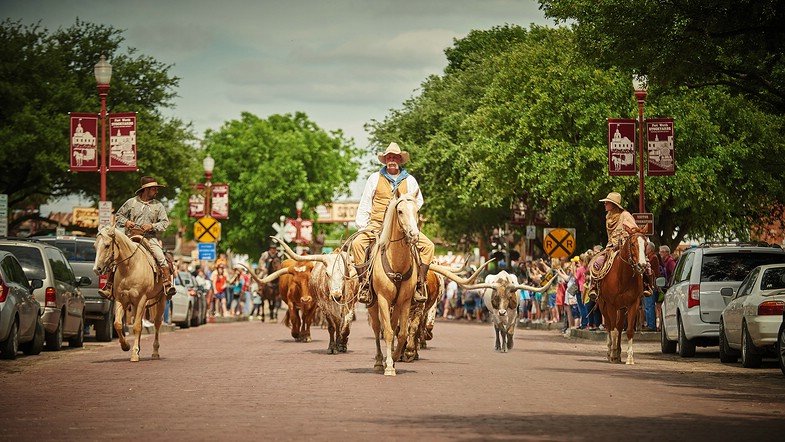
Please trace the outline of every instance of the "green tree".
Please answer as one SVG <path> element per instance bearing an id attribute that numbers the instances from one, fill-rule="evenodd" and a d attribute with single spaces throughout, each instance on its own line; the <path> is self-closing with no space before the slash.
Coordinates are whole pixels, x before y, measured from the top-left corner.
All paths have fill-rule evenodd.
<path id="1" fill-rule="evenodd" d="M 585 54 L 594 57 L 606 66 L 615 66 L 626 72 L 633 71 L 650 74 L 652 80 L 664 85 L 697 87 L 725 85 L 734 93 L 741 93 L 771 111 L 781 114 L 785 113 L 785 30 L 782 24 L 785 20 L 785 5 L 782 0 L 724 0 L 708 2 L 702 0 L 654 1 L 631 2 L 619 0 L 540 0 L 540 4 L 546 15 L 561 21 L 573 23 L 580 46 Z"/>
<path id="2" fill-rule="evenodd" d="M 204 150 L 216 160 L 213 182 L 225 182 L 230 184 L 230 219 L 223 221 L 221 247 L 231 248 L 236 252 L 254 255 L 265 249 L 273 232 L 272 225 L 282 215 L 293 218 L 296 199 L 302 199 L 305 204 L 304 218 L 313 219 L 315 206 L 331 201 L 339 194 L 348 192 L 350 183 L 357 178 L 360 153 L 341 131 L 327 132 L 320 128 L 303 113 L 276 115 L 263 119 L 249 113 L 242 113 L 240 120 L 227 121 L 218 131 L 208 131 L 203 142 Z"/>
<path id="3" fill-rule="evenodd" d="M 137 112 L 137 126 L 138 166 L 142 175 L 152 175 L 168 185 L 162 196 L 171 198 L 189 180 L 194 161 L 193 135 L 189 125 L 177 119 L 162 117 L 161 110 L 171 106 L 180 79 L 169 74 L 171 66 L 139 53 L 133 48 L 121 49 L 124 39 L 120 30 L 107 26 L 77 21 L 73 26 L 51 32 L 36 25 L 26 25 L 6 19 L 0 23 L 0 111 L 0 163 L 4 165 L 0 178 L 0 191 L 9 195 L 10 209 L 35 207 L 51 198 L 77 194 L 98 200 L 99 178 L 97 173 L 71 173 L 69 169 L 68 112 L 100 112 L 100 107 L 93 70 L 100 55 L 105 54 L 114 67 L 107 104 L 108 112 Z M 140 174 L 116 172 L 108 175 L 107 196 L 117 208 L 138 186 Z M 25 220 L 19 217 L 14 224 Z"/>

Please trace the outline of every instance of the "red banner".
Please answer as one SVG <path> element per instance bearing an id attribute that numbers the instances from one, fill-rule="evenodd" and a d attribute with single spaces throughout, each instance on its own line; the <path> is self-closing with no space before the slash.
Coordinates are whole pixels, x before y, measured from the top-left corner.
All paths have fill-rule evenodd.
<path id="1" fill-rule="evenodd" d="M 109 122 L 109 140 L 110 146 L 108 166 L 108 171 L 137 171 L 136 117 L 136 113 L 133 112 L 129 113 L 122 113 L 110 114 L 108 118 Z"/>
<path id="2" fill-rule="evenodd" d="M 218 219 L 228 219 L 229 211 L 229 184 L 212 184 L 211 209 L 211 217 Z"/>
<path id="3" fill-rule="evenodd" d="M 646 120 L 647 130 L 648 160 L 648 175 L 652 176 L 675 175 L 675 170 L 674 127 L 674 123 L 672 118 L 650 118 Z"/>
<path id="4" fill-rule="evenodd" d="M 98 115 L 91 113 L 77 113 L 71 112 L 70 115 L 70 170 L 73 172 L 86 171 L 95 172 L 99 169 L 97 146 Z"/>
<path id="5" fill-rule="evenodd" d="M 201 218 L 205 216 L 205 199 L 203 195 L 191 195 L 189 198 L 189 202 L 188 217 Z"/>
<path id="6" fill-rule="evenodd" d="M 636 159 L 635 130 L 636 120 L 632 119 L 608 119 L 608 161 L 609 175 L 614 176 L 636 175 Z"/>

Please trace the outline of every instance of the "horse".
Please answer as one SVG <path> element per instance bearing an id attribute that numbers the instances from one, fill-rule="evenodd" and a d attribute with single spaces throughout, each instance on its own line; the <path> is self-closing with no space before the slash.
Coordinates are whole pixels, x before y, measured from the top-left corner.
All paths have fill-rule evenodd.
<path id="1" fill-rule="evenodd" d="M 597 304 L 603 316 L 608 334 L 607 344 L 608 348 L 607 359 L 611 362 L 621 363 L 621 352 L 620 333 L 626 327 L 628 344 L 626 365 L 634 365 L 633 348 L 633 341 L 640 302 L 643 295 L 643 280 L 649 268 L 649 262 L 646 255 L 646 245 L 648 241 L 640 229 L 624 227 L 629 236 L 622 244 L 606 276 L 598 281 L 597 286 L 598 291 Z"/>
<path id="2" fill-rule="evenodd" d="M 123 327 L 124 312 L 132 305 L 134 313 L 133 329 L 135 340 L 131 354 L 130 362 L 139 362 L 142 321 L 146 310 L 150 308 L 155 328 L 152 359 L 160 359 L 159 350 L 159 333 L 162 322 L 166 300 L 162 282 L 156 277 L 155 270 L 159 266 L 154 258 L 141 244 L 134 242 L 121 231 L 112 226 L 108 226 L 99 230 L 95 242 L 96 256 L 93 269 L 97 275 L 109 273 L 111 267 L 116 267 L 113 280 L 115 319 L 114 325 L 122 350 L 128 352 L 131 348 L 124 336 Z"/>
<path id="3" fill-rule="evenodd" d="M 261 316 L 262 323 L 264 320 L 264 303 L 267 302 L 269 313 L 269 317 L 270 321 L 278 321 L 278 312 L 281 306 L 281 297 L 279 291 L 279 283 L 277 279 L 259 286 L 259 292 L 262 299 Z M 271 274 L 281 269 L 282 263 L 281 257 L 277 255 L 271 259 L 267 274 Z M 253 273 L 250 269 L 249 273 Z"/>

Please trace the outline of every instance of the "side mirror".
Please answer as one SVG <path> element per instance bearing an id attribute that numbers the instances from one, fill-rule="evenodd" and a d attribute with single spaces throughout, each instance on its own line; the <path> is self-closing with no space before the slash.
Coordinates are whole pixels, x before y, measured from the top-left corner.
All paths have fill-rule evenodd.
<path id="1" fill-rule="evenodd" d="M 729 297 L 733 296 L 733 289 L 729 287 L 724 287 L 726 288 L 722 288 L 720 291 L 721 296 L 725 297 Z"/>
<path id="2" fill-rule="evenodd" d="M 31 291 L 35 290 L 39 288 L 43 287 L 43 281 L 40 279 L 34 279 L 30 280 Z"/>
<path id="3" fill-rule="evenodd" d="M 89 286 L 91 283 L 92 282 L 90 278 L 85 276 L 81 276 L 83 277 L 80 277 L 77 283 L 77 286 Z"/>
<path id="4" fill-rule="evenodd" d="M 667 279 L 664 277 L 657 277 L 655 281 L 655 285 L 660 288 L 664 288 L 667 284 Z"/>

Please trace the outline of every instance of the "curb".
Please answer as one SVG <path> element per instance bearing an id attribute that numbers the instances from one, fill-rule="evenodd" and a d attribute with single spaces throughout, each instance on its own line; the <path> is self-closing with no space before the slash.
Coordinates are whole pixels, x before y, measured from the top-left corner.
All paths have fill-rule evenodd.
<path id="1" fill-rule="evenodd" d="M 601 331 L 581 330 L 572 328 L 565 337 L 595 341 L 607 342 L 607 331 Z M 522 329 L 537 330 L 547 330 L 556 331 L 561 334 L 561 330 L 564 326 L 564 322 L 546 323 L 538 323 L 527 322 L 518 324 L 518 328 Z M 637 331 L 634 336 L 634 340 L 640 342 L 660 342 L 660 332 L 645 332 Z M 626 340 L 626 335 L 622 333 Z"/>
<path id="2" fill-rule="evenodd" d="M 215 323 L 217 324 L 222 323 L 245 322 L 249 322 L 249 317 L 245 316 L 221 317 L 220 316 L 212 317 L 208 316 L 207 321 L 209 323 Z"/>

